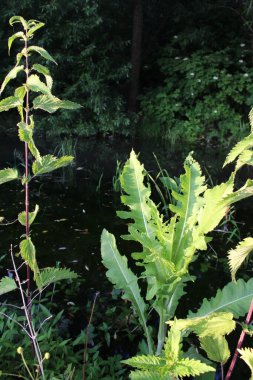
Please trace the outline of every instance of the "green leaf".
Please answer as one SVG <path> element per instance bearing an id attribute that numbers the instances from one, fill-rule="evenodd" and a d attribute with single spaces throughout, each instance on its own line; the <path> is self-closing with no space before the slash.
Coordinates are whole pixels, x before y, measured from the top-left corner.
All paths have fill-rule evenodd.
<path id="1" fill-rule="evenodd" d="M 253 238 L 249 237 L 247 238 L 246 238 L 237 245 L 235 249 L 231 249 L 228 253 L 228 258 L 230 270 L 231 272 L 232 280 L 235 281 L 235 276 L 237 271 L 253 249 Z"/>
<path id="2" fill-rule="evenodd" d="M 14 23 L 21 23 L 26 31 L 27 29 L 28 31 L 29 27 L 27 22 L 23 17 L 19 16 L 14 16 L 10 18 L 9 23 L 12 27 Z"/>
<path id="3" fill-rule="evenodd" d="M 56 156 L 50 155 L 45 155 L 47 156 L 43 156 L 32 163 L 32 170 L 35 176 L 36 175 L 41 175 L 55 170 L 68 165 L 73 161 L 74 157 L 70 156 L 63 156 L 59 158 L 54 157 Z"/>
<path id="4" fill-rule="evenodd" d="M 61 100 L 54 96 L 40 95 L 33 100 L 33 103 L 34 109 L 41 109 L 50 113 L 54 113 L 56 111 L 61 108 L 65 109 L 69 109 L 74 110 L 83 107 L 78 104 L 67 100 Z"/>
<path id="5" fill-rule="evenodd" d="M 14 96 L 22 101 L 23 101 L 24 98 L 26 93 L 26 89 L 24 85 L 22 86 L 21 86 L 15 89 Z"/>
<path id="6" fill-rule="evenodd" d="M 253 147 L 253 133 L 250 134 L 250 135 L 246 137 L 235 145 L 227 156 L 225 161 L 223 167 L 232 162 L 239 156 L 243 153 L 243 151 L 249 148 Z M 252 110 L 251 111 L 252 113 Z"/>
<path id="7" fill-rule="evenodd" d="M 35 219 L 39 210 L 39 207 L 36 203 L 35 210 L 33 212 L 29 212 L 29 225 L 31 225 Z M 18 219 L 21 225 L 26 226 L 26 212 L 24 211 L 18 214 Z"/>
<path id="8" fill-rule="evenodd" d="M 40 276 L 38 278 L 37 284 L 40 289 L 48 285 L 59 281 L 76 279 L 78 276 L 76 273 L 67 268 L 46 268 L 40 272 Z"/>
<path id="9" fill-rule="evenodd" d="M 8 51 L 10 55 L 10 50 L 13 42 L 15 39 L 20 38 L 22 40 L 26 39 L 25 38 L 25 36 L 23 32 L 18 32 L 14 34 L 10 37 L 9 36 L 8 43 Z"/>
<path id="10" fill-rule="evenodd" d="M 28 147 L 33 156 L 38 160 L 42 159 L 41 158 L 40 153 L 35 144 L 33 138 L 34 125 L 34 121 L 32 116 L 30 116 L 30 124 L 27 125 L 25 122 L 21 122 L 17 124 L 19 128 L 19 132 L 18 130 L 20 140 L 28 143 Z"/>
<path id="11" fill-rule="evenodd" d="M 29 47 L 28 47 L 27 51 L 28 53 L 36 51 L 34 52 L 36 52 L 41 55 L 41 56 L 47 60 L 54 62 L 56 64 L 57 64 L 55 60 L 53 58 L 44 48 L 37 46 L 31 46 Z M 21 52 L 24 53 L 24 51 Z"/>
<path id="12" fill-rule="evenodd" d="M 200 343 L 201 341 L 201 348 L 206 352 L 209 359 L 216 362 L 224 364 L 226 363 L 230 356 L 230 352 L 227 341 L 226 340 L 224 336 L 206 336 L 202 338 L 201 337 Z"/>
<path id="13" fill-rule="evenodd" d="M 147 369 L 154 370 L 160 368 L 166 364 L 166 362 L 165 358 L 160 357 L 152 355 L 138 355 L 140 356 L 136 356 L 129 359 L 123 360 L 121 362 L 136 368 L 143 369 Z"/>
<path id="14" fill-rule="evenodd" d="M 178 319 L 175 321 L 169 321 L 168 324 L 172 326 L 175 324 L 178 330 L 182 331 L 190 329 L 192 331 L 201 338 L 207 336 L 220 336 L 231 333 L 235 328 L 235 323 L 233 319 L 233 314 L 230 312 L 221 312 L 217 313 L 211 313 L 206 316 L 198 317 L 183 319 Z"/>
<path id="15" fill-rule="evenodd" d="M 20 66 L 16 66 L 11 70 L 10 71 L 5 78 L 1 86 L 0 90 L 0 94 L 1 94 L 8 83 L 11 79 L 15 79 L 17 75 L 20 71 L 24 71 L 24 66 L 22 65 Z"/>
<path id="16" fill-rule="evenodd" d="M 152 353 L 152 344 L 150 335 L 146 324 L 147 318 L 146 313 L 145 315 L 146 307 L 145 302 L 141 296 L 140 291 L 138 284 L 138 280 L 135 274 L 128 268 L 128 264 L 126 256 L 121 256 L 117 249 L 115 240 L 114 236 L 107 231 L 103 230 L 101 238 L 101 249 L 102 261 L 104 265 L 108 270 L 105 274 L 115 287 L 117 289 L 124 289 L 124 294 L 122 298 L 127 299 L 131 301 L 146 335 L 149 351 L 149 353 Z"/>
<path id="17" fill-rule="evenodd" d="M 36 281 L 39 275 L 39 270 L 36 259 L 36 252 L 35 247 L 30 237 L 28 237 L 20 242 L 20 254 L 24 261 L 26 261 L 29 266 L 34 273 L 34 277 L 35 281 Z"/>
<path id="18" fill-rule="evenodd" d="M 18 171 L 15 169 L 9 168 L 4 169 L 0 170 L 0 184 L 2 184 L 4 183 L 18 178 Z"/>
<path id="19" fill-rule="evenodd" d="M 178 377 L 193 376 L 197 376 L 203 373 L 210 372 L 215 372 L 214 368 L 208 365 L 197 360 L 186 358 L 182 359 L 175 364 L 171 369 L 170 371 L 173 372 L 173 375 Z"/>
<path id="20" fill-rule="evenodd" d="M 136 371 L 131 371 L 130 374 L 130 379 L 133 380 L 172 380 L 172 378 L 169 374 L 163 375 L 159 373 L 152 371 L 138 370 Z"/>
<path id="21" fill-rule="evenodd" d="M 0 112 L 8 111 L 10 109 L 18 107 L 23 105 L 23 103 L 19 98 L 12 96 L 9 97 L 4 99 L 0 101 Z"/>
<path id="22" fill-rule="evenodd" d="M 253 297 L 253 278 L 247 281 L 240 279 L 235 283 L 233 282 L 228 283 L 223 289 L 219 289 L 214 297 L 209 300 L 204 299 L 200 308 L 195 313 L 189 312 L 187 317 L 193 317 L 206 316 L 212 313 L 217 312 L 226 311 L 232 313 L 236 319 L 245 315 L 248 311 L 250 307 L 251 301 Z"/>
<path id="23" fill-rule="evenodd" d="M 0 296 L 4 294 L 14 290 L 18 288 L 17 287 L 15 280 L 11 278 L 6 276 L 7 277 L 3 277 L 0 281 Z"/>
<path id="24" fill-rule="evenodd" d="M 33 70 L 35 70 L 39 73 L 44 75 L 46 80 L 47 86 L 50 90 L 51 91 L 53 83 L 53 80 L 50 74 L 50 72 L 48 68 L 42 65 L 38 64 L 34 64 L 32 67 Z"/>
<path id="25" fill-rule="evenodd" d="M 40 92 L 47 95 L 51 95 L 51 92 L 49 88 L 42 82 L 41 81 L 39 77 L 35 74 L 29 76 L 27 81 L 27 85 L 29 89 L 35 92 Z"/>
<path id="26" fill-rule="evenodd" d="M 29 20 L 28 22 L 29 30 L 27 34 L 28 37 L 32 38 L 34 33 L 39 29 L 45 25 L 45 24 L 36 20 Z"/>
<path id="27" fill-rule="evenodd" d="M 243 349 L 238 349 L 239 354 L 240 352 L 241 358 L 249 367 L 251 372 L 251 375 L 250 380 L 252 380 L 253 378 L 253 349 L 251 348 L 241 348 Z"/>

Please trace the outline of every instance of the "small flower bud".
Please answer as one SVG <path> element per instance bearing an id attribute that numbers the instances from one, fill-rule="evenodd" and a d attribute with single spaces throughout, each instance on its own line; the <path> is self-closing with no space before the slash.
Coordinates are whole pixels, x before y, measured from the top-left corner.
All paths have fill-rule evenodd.
<path id="1" fill-rule="evenodd" d="M 21 355 L 23 352 L 23 348 L 22 347 L 18 347 L 17 349 L 17 353 Z"/>
<path id="2" fill-rule="evenodd" d="M 45 360 L 48 360 L 50 357 L 50 353 L 48 352 L 46 352 L 44 356 Z"/>

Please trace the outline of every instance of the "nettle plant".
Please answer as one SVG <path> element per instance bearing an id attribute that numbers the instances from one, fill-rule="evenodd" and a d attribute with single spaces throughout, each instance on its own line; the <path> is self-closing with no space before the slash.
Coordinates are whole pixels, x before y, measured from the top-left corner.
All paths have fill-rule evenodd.
<path id="1" fill-rule="evenodd" d="M 235 318 L 243 317 L 249 310 L 246 322 L 248 331 L 253 309 L 253 278 L 246 282 L 242 279 L 230 282 L 209 301 L 205 299 L 197 311 L 188 313 L 186 320 L 176 320 L 175 314 L 181 298 L 185 293 L 185 285 L 194 279 L 189 270 L 189 265 L 194 262 L 201 253 L 207 250 L 207 244 L 210 240 L 209 233 L 214 230 L 224 217 L 232 204 L 253 195 L 253 181 L 249 180 L 239 189 L 235 191 L 235 179 L 237 171 L 245 164 L 253 164 L 253 134 L 251 134 L 234 147 L 225 161 L 225 165 L 236 160 L 236 167 L 227 181 L 213 187 L 208 188 L 200 166 L 190 153 L 184 163 L 184 173 L 177 184 L 172 178 L 168 178 L 172 186 L 170 210 L 171 214 L 170 220 L 164 220 L 157 206 L 151 199 L 151 189 L 145 183 L 146 173 L 133 150 L 120 175 L 120 181 L 123 194 L 120 200 L 129 210 L 117 212 L 118 216 L 133 222 L 128 223 L 128 234 L 123 236 L 124 239 L 140 243 L 141 251 L 131 253 L 135 263 L 144 269 L 139 277 L 129 266 L 127 257 L 120 254 L 117 248 L 114 236 L 107 231 L 103 231 L 101 241 L 101 250 L 103 263 L 108 270 L 106 274 L 116 289 L 123 289 L 123 298 L 131 302 L 145 337 L 147 355 L 140 355 L 122 362 L 137 368 L 129 374 L 131 379 L 140 380 L 172 380 L 188 376 L 193 376 L 215 371 L 216 362 L 220 364 L 222 369 L 230 356 L 229 348 L 225 336 L 235 329 Z M 253 248 L 253 238 L 247 238 L 228 254 L 233 281 L 237 270 Z M 202 352 L 208 356 L 204 358 L 193 348 L 188 352 L 184 352 L 182 346 L 183 338 L 191 332 L 198 336 Z M 253 355 L 249 349 L 242 356 L 253 359 Z M 159 320 L 158 329 L 152 324 L 152 320 Z M 229 370 L 226 380 L 230 378 L 232 370 Z M 231 366 L 236 362 L 234 357 Z M 142 286 L 138 286 L 141 280 Z"/>
<path id="2" fill-rule="evenodd" d="M 25 233 L 21 238 L 18 254 L 27 266 L 25 282 L 19 274 L 21 266 L 17 267 L 15 261 L 13 248 L 10 249 L 14 272 L 14 278 L 8 277 L 2 278 L 0 282 L 0 296 L 15 289 L 19 289 L 26 320 L 26 324 L 21 326 L 31 340 L 35 357 L 37 361 L 35 368 L 29 369 L 24 356 L 23 348 L 19 346 L 18 351 L 26 368 L 29 378 L 36 379 L 40 377 L 45 378 L 43 363 L 48 358 L 48 354 L 42 355 L 38 341 L 38 332 L 45 321 L 40 322 L 40 326 L 35 326 L 31 312 L 32 303 L 37 296 L 41 294 L 42 290 L 50 284 L 60 280 L 77 278 L 76 274 L 68 269 L 55 268 L 39 269 L 36 258 L 36 250 L 32 240 L 30 226 L 34 222 L 40 207 L 35 204 L 34 211 L 29 211 L 29 187 L 32 179 L 70 164 L 73 160 L 73 156 L 63 156 L 58 158 L 50 154 L 42 156 L 35 144 L 33 137 L 35 127 L 33 114 L 34 110 L 39 109 L 52 113 L 61 108 L 74 110 L 80 108 L 80 105 L 66 100 L 62 100 L 52 95 L 52 87 L 53 81 L 48 68 L 40 63 L 34 63 L 30 68 L 30 56 L 40 55 L 43 59 L 56 63 L 52 57 L 44 48 L 30 44 L 36 31 L 45 25 L 41 22 L 34 20 L 27 21 L 19 16 L 15 16 L 10 19 L 10 25 L 18 24 L 24 29 L 17 32 L 9 38 L 8 43 L 9 52 L 14 41 L 19 39 L 23 44 L 22 50 L 16 55 L 16 64 L 6 76 L 0 88 L 1 95 L 7 84 L 18 76 L 23 75 L 24 83 L 15 89 L 14 94 L 0 101 L 0 112 L 16 108 L 20 116 L 20 121 L 17 125 L 19 139 L 24 142 L 25 158 L 25 166 L 24 173 L 20 173 L 17 169 L 11 168 L 0 170 L 0 184 L 17 179 L 24 188 L 25 200 L 25 210 L 20 213 L 17 218 L 20 224 L 25 227 Z M 36 288 L 32 293 L 31 271 Z M 0 315 L 10 318 L 7 314 L 0 309 Z M 28 160 L 31 155 L 33 161 L 31 167 Z"/>

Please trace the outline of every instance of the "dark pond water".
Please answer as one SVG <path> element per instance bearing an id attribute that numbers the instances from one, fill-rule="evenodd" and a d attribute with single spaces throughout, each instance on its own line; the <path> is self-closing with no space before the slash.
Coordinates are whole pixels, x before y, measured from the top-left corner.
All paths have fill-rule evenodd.
<path id="1" fill-rule="evenodd" d="M 159 170 L 153 152 L 157 157 L 161 166 L 166 169 L 171 176 L 178 176 L 182 171 L 182 164 L 190 149 L 182 146 L 177 149 L 173 149 L 169 146 L 155 141 L 143 142 L 137 142 L 114 140 L 89 140 L 77 141 L 75 145 L 76 160 L 73 168 L 67 168 L 31 184 L 30 208 L 39 203 L 40 211 L 32 228 L 32 235 L 37 251 L 37 257 L 41 267 L 54 265 L 58 262 L 73 269 L 86 279 L 86 289 L 103 290 L 106 283 L 104 270 L 100 262 L 100 237 L 103 227 L 115 234 L 121 251 L 127 254 L 129 247 L 119 237 L 125 227 L 122 221 L 116 217 L 116 210 L 121 208 L 120 201 L 120 194 L 113 190 L 112 179 L 115 173 L 117 160 L 123 162 L 127 159 L 132 148 L 140 154 L 140 159 L 144 164 L 146 168 L 154 178 Z M 204 253 L 195 270 L 199 284 L 196 299 L 214 294 L 215 287 L 226 282 L 229 277 L 227 269 L 224 270 L 225 253 L 230 246 L 226 244 L 226 240 L 220 232 L 213 235 L 216 241 L 208 253 Z M 222 171 L 221 167 L 228 149 L 206 149 L 200 146 L 195 153 L 195 158 L 199 161 L 205 175 L 212 178 L 213 183 L 217 183 L 228 176 L 228 172 Z M 0 186 L 0 216 L 5 217 L 7 221 L 15 220 L 18 212 L 23 210 L 24 193 L 13 182 Z M 16 142 L 3 139 L 1 143 L 0 158 L 0 168 L 13 165 L 22 166 L 23 146 Z M 10 244 L 18 244 L 20 236 L 23 232 L 22 227 L 15 223 L 10 226 L 0 226 L 0 256 L 7 255 Z M 252 229 L 251 219 L 252 213 L 252 207 L 250 201 L 243 201 L 236 208 L 235 217 L 239 222 L 244 234 Z M 41 145 L 42 153 L 52 153 L 50 146 L 56 147 L 55 154 L 59 150 L 60 142 L 56 141 Z M 242 176 L 252 175 L 246 171 Z M 155 193 L 158 203 L 160 197 Z"/>

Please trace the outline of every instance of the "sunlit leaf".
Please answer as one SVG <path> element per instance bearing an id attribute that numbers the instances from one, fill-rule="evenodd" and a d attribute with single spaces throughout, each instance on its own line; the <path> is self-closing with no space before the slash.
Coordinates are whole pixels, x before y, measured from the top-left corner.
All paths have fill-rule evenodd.
<path id="1" fill-rule="evenodd" d="M 74 110 L 83 107 L 76 103 L 66 100 L 61 100 L 54 96 L 40 95 L 33 100 L 33 103 L 34 109 L 41 109 L 50 113 L 54 113 L 56 111 L 61 108 L 65 109 L 69 109 Z"/>
<path id="2" fill-rule="evenodd" d="M 230 268 L 232 278 L 235 282 L 235 276 L 237 271 L 248 256 L 252 251 L 253 249 L 253 238 L 251 237 L 247 237 L 249 238 L 246 238 L 237 245 L 235 249 L 231 249 L 228 253 L 229 266 Z"/>
<path id="3" fill-rule="evenodd" d="M 34 276 L 35 280 L 36 280 L 39 274 L 39 270 L 36 259 L 36 252 L 35 247 L 30 237 L 28 237 L 20 242 L 20 254 L 24 261 L 26 261 L 29 266 L 34 273 Z"/>
<path id="4" fill-rule="evenodd" d="M 250 380 L 253 380 L 253 349 L 251 348 L 241 348 L 243 349 L 238 349 L 239 354 L 240 352 L 241 357 L 244 361 L 249 367 L 251 372 L 251 375 Z"/>
<path id="5" fill-rule="evenodd" d="M 10 109 L 18 107 L 23 105 L 23 103 L 19 98 L 12 96 L 9 97 L 4 99 L 0 101 L 0 112 L 8 111 Z"/>
<path id="6" fill-rule="evenodd" d="M 46 86 L 46 84 L 42 82 L 38 76 L 39 75 L 32 74 L 34 75 L 30 75 L 27 82 L 27 85 L 29 89 L 35 92 L 40 92 L 47 95 L 51 95 L 50 89 Z"/>
<path id="7" fill-rule="evenodd" d="M 8 43 L 8 51 L 10 55 L 10 51 L 12 44 L 15 39 L 19 38 L 23 40 L 24 40 L 25 36 L 23 32 L 18 32 L 14 34 L 10 37 L 9 36 Z"/>
<path id="8" fill-rule="evenodd" d="M 224 336 L 216 336 L 214 337 L 210 336 L 206 336 L 202 338 L 201 339 L 201 346 L 206 352 L 209 359 L 216 362 L 224 364 L 226 363 L 230 356 L 230 352 L 227 341 Z"/>
<path id="9" fill-rule="evenodd" d="M 14 16 L 10 18 L 9 23 L 12 27 L 14 23 L 21 23 L 23 25 L 24 29 L 28 30 L 29 27 L 27 21 L 21 16 Z"/>
<path id="10" fill-rule="evenodd" d="M 18 171 L 15 169 L 9 168 L 4 169 L 0 170 L 0 184 L 2 184 L 4 183 L 18 178 Z"/>
<path id="11" fill-rule="evenodd" d="M 44 75 L 46 80 L 47 86 L 50 90 L 51 92 L 53 81 L 53 80 L 50 74 L 50 72 L 48 68 L 42 65 L 38 64 L 34 64 L 32 67 L 32 69 L 37 71 L 39 73 Z"/>
<path id="12" fill-rule="evenodd" d="M 27 51 L 28 53 L 32 52 L 36 52 L 41 55 L 41 56 L 47 60 L 54 62 L 56 64 L 57 64 L 55 60 L 53 58 L 44 48 L 37 46 L 32 46 L 28 47 Z M 22 52 L 23 54 L 23 51 Z"/>
<path id="13" fill-rule="evenodd" d="M 32 169 L 34 175 L 41 175 L 55 170 L 68 165 L 73 161 L 74 157 L 70 156 L 63 156 L 59 158 L 54 157 L 56 156 L 50 155 L 45 155 L 47 156 L 43 156 L 39 159 L 33 162 Z"/>
<path id="14" fill-rule="evenodd" d="M 37 205 L 36 204 L 35 209 L 33 212 L 29 212 L 29 225 L 31 225 L 35 219 L 39 210 L 39 206 Z M 24 211 L 18 214 L 18 219 L 21 224 L 21 225 L 26 226 L 26 212 Z"/>
<path id="15" fill-rule="evenodd" d="M 17 287 L 16 283 L 14 279 L 9 277 L 3 277 L 0 281 L 0 295 L 2 295 L 9 292 L 14 290 L 18 288 Z"/>
<path id="16" fill-rule="evenodd" d="M 30 20 L 28 21 L 29 31 L 27 32 L 27 36 L 29 37 L 33 37 L 33 34 L 39 29 L 45 25 L 45 24 L 36 20 Z"/>

